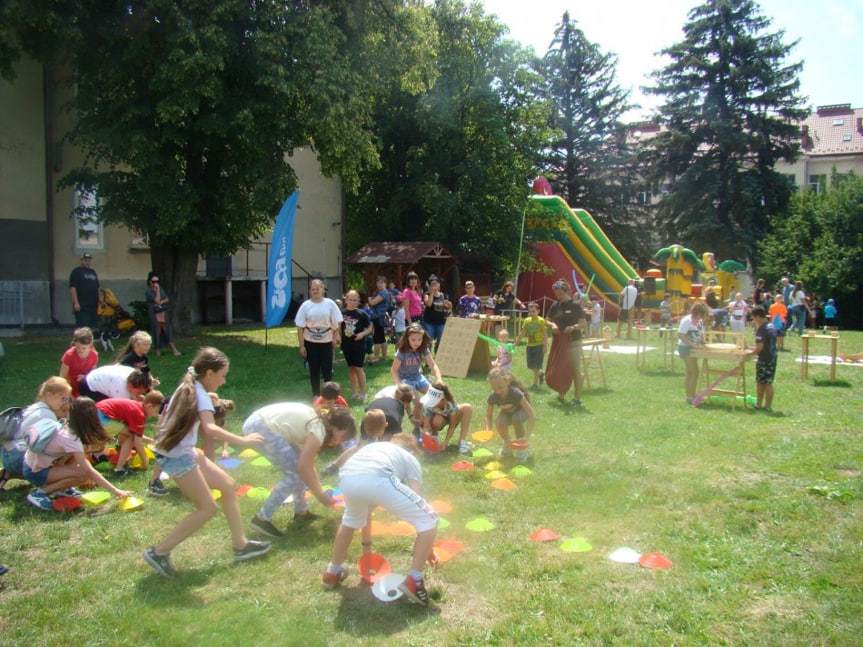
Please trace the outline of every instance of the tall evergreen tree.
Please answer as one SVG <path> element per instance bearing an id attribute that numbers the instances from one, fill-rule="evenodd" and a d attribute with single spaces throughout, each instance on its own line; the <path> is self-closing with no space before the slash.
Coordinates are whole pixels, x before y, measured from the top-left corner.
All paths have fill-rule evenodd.
<path id="1" fill-rule="evenodd" d="M 773 168 L 779 159 L 793 161 L 798 152 L 799 130 L 795 123 L 806 115 L 797 76 L 803 64 L 786 62 L 795 44 L 783 43 L 784 31 L 768 32 L 771 21 L 760 14 L 758 5 L 751 0 L 710 0 L 690 11 L 682 40 L 663 51 L 672 61 L 653 75 L 656 85 L 646 90 L 665 97 L 659 118 L 666 130 L 656 137 L 647 156 L 653 181 L 671 186 L 658 208 L 659 223 L 669 242 L 681 242 L 691 248 L 715 252 L 719 258 L 745 258 L 754 266 L 757 243 L 767 230 L 771 216 L 786 208 L 793 186 Z"/>
<path id="2" fill-rule="evenodd" d="M 548 175 L 553 187 L 571 206 L 585 208 L 594 215 L 610 236 L 631 255 L 636 252 L 636 229 L 633 216 L 636 180 L 621 121 L 623 113 L 632 107 L 628 102 L 628 92 L 621 89 L 616 80 L 617 57 L 610 53 L 603 53 L 598 45 L 591 42 L 566 11 L 555 31 L 552 43 L 537 68 L 545 79 L 547 95 L 554 107 L 551 125 L 555 128 L 556 135 L 545 152 L 542 170 Z"/>

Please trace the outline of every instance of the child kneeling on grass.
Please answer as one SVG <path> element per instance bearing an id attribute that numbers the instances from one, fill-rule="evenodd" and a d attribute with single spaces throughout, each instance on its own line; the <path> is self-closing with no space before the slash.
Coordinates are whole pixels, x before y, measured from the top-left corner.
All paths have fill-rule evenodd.
<path id="1" fill-rule="evenodd" d="M 492 391 L 487 398 L 486 421 L 486 428 L 491 428 L 495 405 L 499 407 L 499 414 L 497 418 L 495 427 L 503 442 L 500 453 L 501 457 L 511 456 L 511 450 L 509 446 L 510 439 L 508 428 L 512 426 L 518 439 L 527 442 L 532 432 L 535 421 L 535 414 L 526 391 L 523 386 L 510 372 L 495 367 L 488 373 L 488 381 Z M 516 451 L 516 459 L 521 462 L 527 461 L 529 453 L 525 447 Z"/>
<path id="2" fill-rule="evenodd" d="M 119 489 L 104 478 L 91 464 L 86 454 L 104 445 L 110 438 L 101 425 L 96 407 L 91 399 L 84 397 L 74 399 L 69 409 L 68 426 L 59 421 L 47 421 L 58 426 L 57 431 L 40 453 L 28 448 L 24 457 L 23 476 L 38 488 L 28 494 L 27 499 L 32 505 L 44 510 L 53 510 L 51 495 L 80 497 L 81 493 L 76 487 L 92 481 L 111 492 L 121 500 L 132 493 Z"/>
<path id="3" fill-rule="evenodd" d="M 357 451 L 340 470 L 340 486 L 346 501 L 342 522 L 336 534 L 331 562 L 322 576 L 322 587 L 329 589 L 336 588 L 347 576 L 348 571 L 343 565 L 356 528 L 362 528 L 362 547 L 364 553 L 371 552 L 371 520 L 373 510 L 380 505 L 389 512 L 414 526 L 417 532 L 414 544 L 411 569 L 399 588 L 412 602 L 426 606 L 430 603 L 421 572 L 427 560 L 435 568 L 439 563 L 433 549 L 439 518 L 436 512 L 421 496 L 422 469 L 413 454 L 417 449 L 416 440 L 409 434 L 400 433 L 393 436 L 390 442 L 379 442 L 368 444 Z"/>
<path id="4" fill-rule="evenodd" d="M 215 425 L 213 413 L 215 408 L 209 392 L 215 393 L 225 382 L 229 367 L 228 358 L 218 349 L 210 347 L 199 350 L 181 383 L 173 394 L 156 439 L 156 461 L 162 471 L 174 480 L 183 494 L 193 502 L 195 510 L 179 521 L 164 540 L 143 551 L 143 559 L 160 575 L 167 578 L 174 576 L 176 572 L 170 559 L 170 552 L 209 521 L 219 510 L 210 488 L 218 488 L 221 494 L 220 502 L 231 533 L 235 561 L 245 561 L 264 554 L 272 548 L 269 542 L 249 541 L 245 534 L 235 488 L 236 482 L 216 464 L 195 448 L 199 427 L 204 434 L 242 446 L 252 446 L 261 443 L 263 439 L 259 434 L 251 434 L 244 437 L 236 436 Z"/>

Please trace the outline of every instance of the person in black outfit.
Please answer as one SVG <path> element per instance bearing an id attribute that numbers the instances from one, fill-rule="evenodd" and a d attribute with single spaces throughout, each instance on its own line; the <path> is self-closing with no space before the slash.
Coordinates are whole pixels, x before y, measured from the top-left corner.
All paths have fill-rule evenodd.
<path id="1" fill-rule="evenodd" d="M 71 271 L 69 281 L 69 290 L 75 317 L 75 324 L 77 328 L 85 326 L 98 331 L 99 280 L 96 271 L 91 268 L 93 256 L 87 252 L 81 255 L 80 265 Z"/>
<path id="2" fill-rule="evenodd" d="M 557 390 L 559 394 L 558 399 L 563 403 L 569 384 L 569 380 L 565 378 L 570 378 L 574 387 L 572 405 L 582 407 L 581 397 L 583 378 L 581 368 L 581 360 L 582 354 L 581 341 L 587 325 L 585 314 L 579 301 L 571 297 L 571 288 L 566 280 L 560 278 L 552 286 L 556 300 L 547 313 L 546 320 L 556 339 L 560 334 L 569 340 L 569 348 L 567 357 L 570 374 L 559 381 L 561 388 L 555 388 L 555 384 L 559 380 L 552 374 L 561 372 L 552 368 L 552 356 L 554 352 L 554 345 L 557 340 L 553 338 L 553 348 L 549 355 L 549 367 L 546 373 L 546 382 L 548 386 Z"/>

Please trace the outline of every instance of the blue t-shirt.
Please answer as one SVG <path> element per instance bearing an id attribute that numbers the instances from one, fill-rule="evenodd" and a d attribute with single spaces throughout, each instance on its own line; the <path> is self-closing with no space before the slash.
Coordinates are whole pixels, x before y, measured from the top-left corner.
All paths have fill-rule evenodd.
<path id="1" fill-rule="evenodd" d="M 765 321 L 756 331 L 755 336 L 756 344 L 762 343 L 762 349 L 757 358 L 757 362 L 767 362 L 774 361 L 776 357 L 776 337 L 775 330 L 771 324 Z"/>
<path id="2" fill-rule="evenodd" d="M 824 306 L 824 317 L 828 319 L 832 319 L 836 317 L 837 311 L 836 306 L 828 304 Z"/>
<path id="3" fill-rule="evenodd" d="M 400 380 L 415 380 L 419 379 L 420 375 L 421 364 L 425 357 L 430 354 L 430 350 L 426 349 L 424 353 L 413 351 L 402 353 L 402 351 L 397 351 L 395 357 L 401 361 L 398 373 Z"/>

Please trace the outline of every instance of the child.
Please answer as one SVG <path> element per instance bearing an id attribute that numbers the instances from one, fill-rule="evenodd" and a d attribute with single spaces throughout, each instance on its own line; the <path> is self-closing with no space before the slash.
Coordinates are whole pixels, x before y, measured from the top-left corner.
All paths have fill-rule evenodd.
<path id="1" fill-rule="evenodd" d="M 423 360 L 432 373 L 436 381 L 443 381 L 440 371 L 430 352 L 431 339 L 420 323 L 414 323 L 408 327 L 404 336 L 400 339 L 391 369 L 391 376 L 396 386 L 405 383 L 417 392 L 425 394 L 431 384 L 421 371 L 421 365 Z M 420 422 L 420 405 L 415 395 L 414 415 L 413 419 L 417 427 Z"/>
<path id="2" fill-rule="evenodd" d="M 216 348 L 209 347 L 199 350 L 186 374 L 172 396 L 156 441 L 156 460 L 161 470 L 174 480 L 183 494 L 193 502 L 195 510 L 179 521 L 166 537 L 143 552 L 143 559 L 162 576 L 168 578 L 177 574 L 170 559 L 170 552 L 199 529 L 217 513 L 218 508 L 211 491 L 215 487 L 222 493 L 220 502 L 231 532 L 235 561 L 244 561 L 264 554 L 272 548 L 269 542 L 250 541 L 246 537 L 235 490 L 236 482 L 216 464 L 195 450 L 199 428 L 205 434 L 247 447 L 260 443 L 264 439 L 258 434 L 251 434 L 245 437 L 236 436 L 215 425 L 213 415 L 214 407 L 209 394 L 225 383 L 229 367 L 228 358 Z"/>
<path id="3" fill-rule="evenodd" d="M 835 330 L 837 327 L 837 317 L 838 311 L 835 305 L 835 300 L 831 297 L 827 302 L 823 309 L 824 321 L 823 319 L 824 327 L 824 331 Z"/>
<path id="4" fill-rule="evenodd" d="M 459 438 L 459 453 L 464 454 L 470 453 L 470 447 L 467 440 L 472 414 L 472 406 L 468 404 L 459 404 L 454 398 L 448 386 L 443 381 L 437 381 L 428 390 L 420 401 L 423 408 L 423 431 L 432 435 L 436 438 L 440 429 L 447 425 L 446 437 L 441 445 L 442 449 L 447 447 L 456 427 L 461 426 Z"/>
<path id="5" fill-rule="evenodd" d="M 682 319 L 678 329 L 678 351 L 685 364 L 685 394 L 687 404 L 691 404 L 695 398 L 699 372 L 697 359 L 691 356 L 692 349 L 703 345 L 703 319 L 709 312 L 708 307 L 703 302 L 698 302 L 692 307 L 691 312 Z"/>
<path id="6" fill-rule="evenodd" d="M 397 304 L 392 316 L 393 336 L 393 343 L 397 346 L 406 329 L 407 302 L 399 296 L 397 300 Z"/>
<path id="7" fill-rule="evenodd" d="M 142 331 L 135 331 L 130 337 L 125 347 L 117 356 L 115 360 L 115 364 L 127 366 L 140 371 L 149 375 L 151 371 L 147 354 L 152 346 L 152 339 L 149 333 Z M 160 381 L 151 375 L 151 388 L 159 387 Z"/>
<path id="8" fill-rule="evenodd" d="M 738 292 L 729 305 L 730 323 L 731 332 L 745 333 L 746 319 L 750 309 L 748 303 L 744 300 L 742 292 Z"/>
<path id="9" fill-rule="evenodd" d="M 590 317 L 588 324 L 588 329 L 585 334 L 589 337 L 601 337 L 602 307 L 597 299 L 590 297 L 588 301 L 586 312 Z"/>
<path id="10" fill-rule="evenodd" d="M 93 345 L 93 332 L 88 326 L 74 330 L 71 347 L 62 355 L 59 376 L 66 379 L 72 388 L 72 398 L 80 395 L 79 388 L 81 382 L 90 371 L 97 366 L 99 357 Z"/>
<path id="11" fill-rule="evenodd" d="M 506 371 L 511 371 L 512 357 L 507 346 L 509 342 L 509 334 L 507 328 L 502 328 L 497 331 L 496 338 L 499 343 L 496 347 L 496 359 L 491 362 L 492 368 L 500 368 Z"/>
<path id="12" fill-rule="evenodd" d="M 334 447 L 356 436 L 356 424 L 348 409 L 336 406 L 325 412 L 316 410 L 306 404 L 285 402 L 266 406 L 252 413 L 243 424 L 243 432 L 247 437 L 256 436 L 263 439 L 260 451 L 282 472 L 283 478 L 272 488 L 271 493 L 257 514 L 251 521 L 250 526 L 262 534 L 277 538 L 285 535 L 270 521 L 287 497 L 292 494 L 296 519 L 309 516 L 305 491 L 306 487 L 324 506 L 331 507 L 335 504 L 331 496 L 323 490 L 315 466 L 315 457 L 322 447 Z"/>
<path id="13" fill-rule="evenodd" d="M 350 447 L 319 471 L 321 476 L 335 474 L 346 461 L 351 456 L 361 447 L 371 442 L 377 442 L 383 440 L 389 440 L 395 432 L 387 430 L 389 421 L 386 413 L 381 409 L 368 408 L 361 422 L 359 442 Z M 413 395 L 409 394 L 409 404 Z"/>
<path id="14" fill-rule="evenodd" d="M 79 397 L 74 400 L 69 408 L 68 426 L 60 422 L 55 422 L 60 428 L 48 442 L 43 451 L 38 453 L 28 448 L 24 458 L 24 477 L 37 488 L 28 494 L 27 500 L 36 507 L 45 510 L 53 509 L 51 495 L 57 493 L 66 496 L 81 496 L 76 487 L 92 481 L 111 492 L 120 500 L 132 493 L 118 489 L 101 475 L 89 462 L 85 453 L 103 445 L 110 438 L 102 427 L 94 403 L 88 398 Z"/>
<path id="15" fill-rule="evenodd" d="M 18 431 L 12 439 L 3 442 L 0 451 L 0 461 L 2 465 L 0 472 L 0 490 L 4 489 L 6 481 L 12 478 L 23 478 L 24 456 L 29 447 L 24 439 L 24 431 L 44 418 L 55 423 L 68 415 L 71 400 L 72 388 L 65 378 L 56 376 L 50 378 L 41 384 L 38 390 L 36 402 L 24 409 L 20 426 Z"/>
<path id="16" fill-rule="evenodd" d="M 544 318 L 539 316 L 539 305 L 535 302 L 529 302 L 528 307 L 528 315 L 522 323 L 522 329 L 515 342 L 516 347 L 523 337 L 527 336 L 526 357 L 527 366 L 533 373 L 533 383 L 530 388 L 535 391 L 539 389 L 544 380 L 544 375 L 542 369 L 544 358 L 547 348 L 547 336 L 546 332 L 547 324 Z"/>
<path id="17" fill-rule="evenodd" d="M 142 469 L 146 470 L 149 465 L 144 443 L 153 441 L 144 435 L 144 429 L 147 419 L 154 419 L 158 417 L 159 411 L 164 401 L 164 396 L 158 391 L 149 391 L 143 401 L 112 398 L 99 401 L 96 405 L 101 423 L 109 437 L 117 439 L 119 450 L 115 467 L 114 477 L 123 478 L 131 475 L 131 470 L 125 466 L 133 448 L 142 461 Z"/>
<path id="18" fill-rule="evenodd" d="M 784 339 L 786 335 L 786 330 L 788 310 L 784 302 L 784 296 L 780 293 L 776 293 L 773 303 L 769 307 L 768 315 L 771 323 L 773 323 L 777 336 L 778 351 L 784 351 Z"/>
<path id="19" fill-rule="evenodd" d="M 366 396 L 366 377 L 363 367 L 367 350 L 367 339 L 374 334 L 375 329 L 368 314 L 359 308 L 360 297 L 356 290 L 348 290 L 345 299 L 346 307 L 342 312 L 341 333 L 341 348 L 349 369 L 349 375 L 352 391 L 351 400 L 365 401 Z"/>
<path id="20" fill-rule="evenodd" d="M 340 487 L 346 498 L 346 503 L 341 524 L 336 534 L 331 560 L 322 576 L 322 587 L 332 590 L 347 578 L 347 570 L 343 565 L 356 528 L 362 528 L 362 543 L 363 553 L 371 552 L 371 530 L 372 512 L 378 506 L 414 526 L 417 534 L 414 544 L 411 569 L 399 588 L 412 602 L 426 606 L 430 603 L 421 572 L 426 562 L 436 567 L 439 561 L 433 550 L 439 518 L 435 511 L 421 496 L 422 470 L 413 453 L 417 448 L 415 440 L 409 434 L 396 434 L 390 442 L 372 443 L 357 451 L 340 471 Z"/>
<path id="21" fill-rule="evenodd" d="M 775 334 L 772 324 L 767 319 L 767 314 L 762 306 L 756 306 L 752 311 L 753 326 L 755 330 L 755 347 L 748 352 L 757 356 L 756 365 L 757 400 L 756 409 L 770 412 L 774 393 L 773 382 L 775 377 L 777 356 Z"/>
<path id="22" fill-rule="evenodd" d="M 503 446 L 500 452 L 501 457 L 512 455 L 508 445 L 510 441 L 508 427 L 513 426 L 517 439 L 528 441 L 532 432 L 535 421 L 534 411 L 526 394 L 511 374 L 499 368 L 493 368 L 488 375 L 488 380 L 492 390 L 487 399 L 486 420 L 486 428 L 492 428 L 492 422 L 494 407 L 498 406 L 500 410 L 496 423 L 496 429 L 503 441 Z M 521 449 L 516 452 L 516 457 L 519 462 L 525 462 L 529 456 L 528 449 Z"/>
<path id="23" fill-rule="evenodd" d="M 236 410 L 236 403 L 232 400 L 219 398 L 217 393 L 209 393 L 214 406 L 214 423 L 221 428 L 225 428 L 227 414 Z M 213 439 L 206 436 L 202 438 L 201 447 L 204 453 L 211 461 L 215 461 L 215 443 Z M 223 441 L 220 454 L 221 459 L 230 457 L 230 443 Z"/>
<path id="24" fill-rule="evenodd" d="M 672 305 L 669 294 L 665 293 L 659 306 L 660 314 L 660 329 L 664 329 L 670 327 Z M 664 336 L 664 331 L 660 330 L 660 336 Z"/>
<path id="25" fill-rule="evenodd" d="M 360 310 L 368 319 L 368 325 L 371 330 L 368 336 L 363 337 L 363 346 L 365 354 L 365 361 L 370 364 L 374 364 L 378 361 L 374 356 L 374 345 L 373 332 L 374 330 L 372 322 L 375 314 L 374 309 L 367 303 Z M 359 296 L 357 296 L 357 301 L 359 304 Z"/>
<path id="26" fill-rule="evenodd" d="M 341 394 L 340 383 L 333 381 L 324 382 L 321 388 L 321 394 L 313 402 L 313 406 L 319 410 L 328 410 L 335 406 L 339 406 L 348 408 L 348 404 Z"/>
<path id="27" fill-rule="evenodd" d="M 109 398 L 142 399 L 143 395 L 151 389 L 151 379 L 149 374 L 127 366 L 116 364 L 98 367 L 89 372 L 80 383 L 80 393 L 96 402 Z"/>

